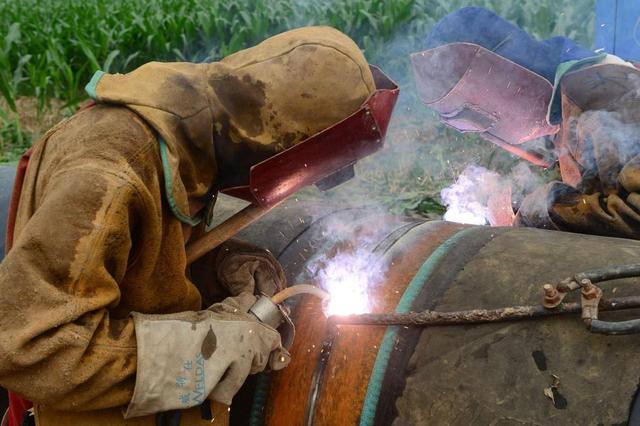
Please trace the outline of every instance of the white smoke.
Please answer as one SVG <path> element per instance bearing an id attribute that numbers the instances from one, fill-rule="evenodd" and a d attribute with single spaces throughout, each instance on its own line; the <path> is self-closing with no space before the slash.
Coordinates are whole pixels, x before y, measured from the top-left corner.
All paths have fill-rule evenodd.
<path id="1" fill-rule="evenodd" d="M 325 309 L 326 315 L 344 315 L 370 312 L 372 307 L 369 298 L 369 290 L 382 280 L 383 275 L 386 270 L 386 264 L 375 260 L 369 251 L 360 247 L 353 250 L 337 253 L 333 258 L 327 259 L 315 272 L 315 277 L 320 286 L 328 292 L 331 297 Z M 315 263 L 316 268 L 321 264 Z"/>
<path id="2" fill-rule="evenodd" d="M 388 259 L 376 252 L 376 246 L 389 229 L 387 225 L 398 222 L 398 218 L 381 215 L 382 210 L 369 210 L 367 214 L 364 210 L 356 210 L 346 217 L 339 213 L 331 216 L 317 236 L 317 241 L 328 249 L 318 249 L 316 255 L 307 263 L 305 274 L 311 280 L 329 293 L 331 297 L 324 309 L 327 315 L 344 315 L 371 312 L 373 305 L 369 296 L 383 280 L 388 268 Z M 379 218 L 388 223 L 378 223 L 379 226 L 372 226 L 372 218 Z"/>
<path id="3" fill-rule="evenodd" d="M 508 176 L 503 176 L 498 173 L 476 165 L 471 165 L 465 168 L 455 183 L 443 189 L 440 194 L 444 205 L 448 207 L 444 216 L 444 220 L 461 223 L 480 225 L 508 225 L 513 218 L 514 207 L 518 205 L 525 195 L 533 191 L 541 182 L 541 178 L 534 174 L 526 163 L 518 163 Z"/>

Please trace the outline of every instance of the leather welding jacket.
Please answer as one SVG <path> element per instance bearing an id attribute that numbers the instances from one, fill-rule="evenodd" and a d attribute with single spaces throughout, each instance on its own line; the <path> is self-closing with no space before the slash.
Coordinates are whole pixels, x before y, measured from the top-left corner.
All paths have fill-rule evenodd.
<path id="1" fill-rule="evenodd" d="M 640 72 L 627 64 L 605 63 L 586 67 L 568 74 L 561 81 L 562 122 L 560 132 L 554 140 L 563 182 L 552 182 L 525 198 L 516 218 L 516 224 L 523 226 L 532 226 L 566 231 L 636 239 L 640 238 L 640 96 Z"/>
<path id="2" fill-rule="evenodd" d="M 126 75 L 97 74 L 86 89 L 99 102 L 57 125 L 35 144 L 25 177 L 16 218 L 12 248 L 0 266 L 0 385 L 42 406 L 58 410 L 81 411 L 73 424 L 99 424 L 101 409 L 112 409 L 121 420 L 120 410 L 131 400 L 136 377 L 136 336 L 130 313 L 165 314 L 201 309 L 201 295 L 186 273 L 185 244 L 197 220 L 189 209 L 189 200 L 205 197 L 214 185 L 246 179 L 248 166 L 299 142 L 355 112 L 374 89 L 373 79 L 363 54 L 347 36 L 329 27 L 312 27 L 287 32 L 212 64 L 149 63 Z"/>

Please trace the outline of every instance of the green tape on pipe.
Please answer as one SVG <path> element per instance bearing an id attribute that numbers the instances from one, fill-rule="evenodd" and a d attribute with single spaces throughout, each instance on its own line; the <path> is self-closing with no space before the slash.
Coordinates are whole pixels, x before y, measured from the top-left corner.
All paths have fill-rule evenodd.
<path id="1" fill-rule="evenodd" d="M 267 401 L 270 386 L 271 376 L 271 372 L 263 372 L 258 375 L 249 416 L 249 426 L 262 426 L 264 423 L 264 411 Z"/>
<path id="2" fill-rule="evenodd" d="M 374 422 L 378 403 L 386 370 L 392 353 L 399 330 L 399 326 L 389 326 L 386 331 L 379 349 L 369 381 L 360 419 L 360 426 L 372 426 Z M 466 228 L 452 236 L 436 249 L 422 265 L 404 292 L 395 310 L 396 314 L 409 312 L 414 301 L 440 261 L 460 239 L 464 238 L 467 234 L 476 230 L 476 228 Z"/>

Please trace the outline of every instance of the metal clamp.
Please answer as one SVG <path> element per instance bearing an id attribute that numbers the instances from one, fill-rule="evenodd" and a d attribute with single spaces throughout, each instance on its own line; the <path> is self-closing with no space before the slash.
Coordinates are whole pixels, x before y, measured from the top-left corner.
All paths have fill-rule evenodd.
<path id="1" fill-rule="evenodd" d="M 282 346 L 288 350 L 292 346 L 295 336 L 295 327 L 290 317 L 288 308 L 284 305 L 275 303 L 267 296 L 261 295 L 249 310 L 249 313 L 255 316 L 259 321 L 276 329 L 285 323 L 285 327 L 280 330 L 282 337 Z"/>
<path id="2" fill-rule="evenodd" d="M 601 289 L 593 284 L 589 279 L 583 279 L 580 283 L 582 288 L 581 290 L 582 318 L 587 326 L 591 326 L 592 321 L 598 319 L 599 304 L 603 293 Z"/>
<path id="3" fill-rule="evenodd" d="M 580 289 L 581 293 L 581 306 L 582 318 L 590 331 L 594 333 L 613 335 L 631 334 L 640 333 L 640 319 L 617 322 L 603 321 L 598 319 L 599 310 L 602 302 L 605 308 L 610 301 L 602 299 L 603 293 L 601 288 L 592 283 L 640 276 L 640 264 L 633 264 L 610 267 L 598 270 L 580 273 L 561 281 L 555 286 L 547 283 L 543 287 L 544 296 L 543 305 L 546 310 L 553 310 L 559 307 L 568 293 Z"/>
<path id="4" fill-rule="evenodd" d="M 276 329 L 285 320 L 280 307 L 276 304 L 267 296 L 260 296 L 253 306 L 249 309 L 249 313 L 253 314 L 259 321 Z"/>

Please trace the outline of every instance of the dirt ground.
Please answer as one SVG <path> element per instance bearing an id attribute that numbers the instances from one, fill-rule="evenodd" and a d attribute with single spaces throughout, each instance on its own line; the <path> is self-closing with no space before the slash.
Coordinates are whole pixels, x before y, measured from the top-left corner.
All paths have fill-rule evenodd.
<path id="1" fill-rule="evenodd" d="M 71 112 L 64 113 L 63 102 L 55 99 L 49 100 L 49 106 L 42 113 L 38 113 L 37 99 L 32 97 L 21 97 L 16 100 L 17 112 L 21 125 L 24 130 L 37 136 L 42 134 Z M 16 114 L 10 110 L 3 98 L 0 102 L 0 109 L 7 112 L 10 119 L 15 118 Z M 0 122 L 0 127 L 5 123 Z"/>

